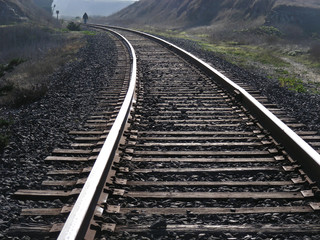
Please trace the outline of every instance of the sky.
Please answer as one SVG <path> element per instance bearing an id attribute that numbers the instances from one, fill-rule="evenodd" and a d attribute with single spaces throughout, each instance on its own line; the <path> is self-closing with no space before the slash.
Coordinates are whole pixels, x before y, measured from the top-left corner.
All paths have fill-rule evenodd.
<path id="1" fill-rule="evenodd" d="M 97 15 L 107 16 L 112 14 L 131 4 L 137 0 L 54 0 L 53 5 L 57 5 L 54 10 L 55 13 L 58 9 L 61 16 L 82 16 L 86 11 L 89 16 Z"/>

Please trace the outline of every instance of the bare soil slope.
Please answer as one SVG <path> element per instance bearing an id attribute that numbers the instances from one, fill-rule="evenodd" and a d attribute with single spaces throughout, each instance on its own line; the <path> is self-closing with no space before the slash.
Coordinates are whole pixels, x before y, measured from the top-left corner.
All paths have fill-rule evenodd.
<path id="1" fill-rule="evenodd" d="M 320 22 L 320 2 L 316 0 L 303 0 L 305 1 L 295 0 L 291 1 L 287 0 L 181 0 L 177 1 L 167 0 L 141 0 L 106 19 L 110 23 L 120 25 L 147 25 L 159 27 L 182 28 L 187 28 L 220 24 L 227 26 L 231 24 L 235 27 L 245 27 L 256 26 L 264 24 L 280 27 L 284 25 L 292 24 L 305 29 L 309 32 L 320 32 L 320 24 L 315 24 Z"/>

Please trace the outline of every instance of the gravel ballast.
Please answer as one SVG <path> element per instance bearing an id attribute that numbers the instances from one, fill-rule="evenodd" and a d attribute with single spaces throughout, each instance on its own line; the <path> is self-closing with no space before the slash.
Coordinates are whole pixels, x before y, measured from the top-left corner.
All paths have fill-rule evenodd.
<path id="1" fill-rule="evenodd" d="M 319 239 L 319 236 L 312 235 L 304 236 L 293 233 L 275 235 L 255 233 L 251 235 L 243 236 L 239 233 L 224 235 L 203 233 L 198 235 L 193 232 L 191 234 L 171 233 L 166 226 L 175 224 L 190 225 L 196 224 L 203 225 L 238 225 L 252 224 L 256 227 L 260 224 L 300 224 L 319 223 L 319 213 L 301 214 L 275 214 L 271 213 L 261 214 L 241 214 L 231 216 L 227 214 L 206 214 L 202 216 L 189 214 L 184 208 L 191 207 L 197 208 L 206 207 L 238 208 L 261 207 L 299 206 L 306 203 L 305 199 L 301 202 L 286 198 L 273 200 L 271 194 L 278 192 L 297 192 L 310 186 L 272 187 L 274 186 L 248 188 L 236 186 L 232 187 L 210 187 L 206 188 L 199 186 L 180 186 L 176 182 L 209 181 L 222 183 L 230 181 L 280 181 L 289 180 L 295 176 L 290 173 L 283 174 L 281 167 L 286 164 L 290 165 L 290 162 L 277 162 L 278 170 L 270 172 L 266 170 L 251 171 L 254 165 L 250 163 L 243 164 L 251 170 L 247 172 L 241 170 L 238 174 L 230 172 L 224 172 L 208 173 L 202 169 L 197 161 L 184 165 L 185 158 L 214 158 L 214 153 L 207 156 L 202 151 L 210 150 L 225 151 L 220 157 L 225 157 L 227 152 L 231 148 L 212 146 L 208 147 L 198 144 L 181 146 L 173 144 L 182 140 L 171 142 L 174 137 L 187 135 L 181 131 L 197 132 L 196 131 L 222 132 L 229 130 L 236 132 L 253 132 L 259 130 L 255 125 L 245 124 L 221 126 L 213 124 L 191 124 L 196 114 L 210 116 L 210 109 L 222 105 L 214 100 L 205 101 L 206 94 L 210 96 L 218 96 L 213 85 L 208 84 L 214 79 L 206 79 L 187 68 L 182 68 L 183 63 L 160 48 L 148 42 L 139 41 L 139 36 L 123 35 L 135 39 L 134 46 L 138 49 L 137 54 L 142 64 L 140 83 L 141 93 L 138 98 L 137 105 L 142 106 L 135 111 L 139 120 L 132 125 L 133 134 L 139 133 L 133 144 L 124 151 L 128 156 L 123 157 L 118 164 L 124 169 L 117 172 L 116 178 L 129 180 L 127 187 L 120 184 L 113 188 L 124 190 L 124 195 L 110 194 L 107 205 L 120 206 L 120 214 L 105 214 L 105 223 L 115 223 L 123 232 L 101 235 L 107 239 L 216 239 L 266 239 L 275 237 L 277 239 Z M 207 200 L 201 199 L 196 192 L 211 193 L 223 192 L 227 193 L 238 192 L 245 193 L 246 197 L 248 192 L 267 193 L 267 199 L 253 198 L 242 200 L 237 199 L 229 195 L 224 200 L 220 200 L 214 196 Z M 266 150 L 275 146 L 271 143 L 259 148 L 241 146 L 231 149 L 236 151 L 251 152 L 255 150 Z M 203 167 L 212 170 L 223 166 L 213 161 Z M 149 60 L 150 52 L 162 52 L 156 61 Z M 141 225 L 145 225 L 147 230 L 141 235 L 133 233 Z M 160 143 L 155 136 L 160 135 L 158 131 L 163 131 L 162 137 L 173 137 Z M 227 69 L 228 76 L 233 79 L 239 79 L 233 76 L 239 73 Z M 155 208 L 167 208 L 167 213 L 153 212 Z M 162 231 L 158 237 L 151 229 L 157 229 L 156 224 Z M 160 183 L 164 182 L 175 182 L 171 187 Z M 171 209 L 183 209 L 184 213 L 178 213 Z M 219 115 L 212 114 L 211 119 L 218 119 Z M 128 212 L 121 212 L 121 208 L 129 208 Z M 150 212 L 139 208 L 151 208 Z M 192 92 L 194 96 L 183 95 Z M 181 121 L 190 124 L 180 125 Z M 192 42 L 188 42 L 192 51 Z M 203 52 L 199 51 L 194 54 L 199 55 Z M 263 166 L 270 166 L 267 162 Z M 147 187 L 143 183 L 151 184 Z M 237 107 L 230 104 L 228 107 Z M 220 64 L 225 64 L 221 59 Z M 252 73 L 248 78 L 253 78 Z M 197 143 L 196 139 L 191 143 Z M 167 163 L 162 163 L 170 159 Z"/>
<path id="2" fill-rule="evenodd" d="M 69 145 L 70 141 L 69 131 L 80 129 L 87 117 L 94 111 L 98 100 L 95 98 L 102 87 L 107 86 L 109 80 L 113 74 L 116 64 L 117 54 L 115 45 L 113 41 L 108 35 L 100 33 L 94 36 L 87 36 L 86 39 L 88 43 L 77 53 L 76 60 L 67 64 L 48 78 L 49 85 L 47 94 L 40 100 L 31 104 L 25 105 L 17 109 L 4 108 L 0 110 L 2 118 L 10 120 L 14 123 L 10 126 L 10 143 L 5 149 L 1 159 L 1 171 L 2 179 L 0 201 L 0 215 L 1 229 L 0 238 L 6 237 L 6 231 L 16 220 L 20 212 L 20 206 L 19 201 L 14 199 L 12 195 L 17 189 L 35 189 L 40 187 L 42 181 L 46 179 L 46 174 L 50 168 L 50 164 L 44 162 L 44 159 L 51 153 L 54 148 L 62 148 Z"/>
<path id="3" fill-rule="evenodd" d="M 46 178 L 46 173 L 51 167 L 43 161 L 56 147 L 62 148 L 71 142 L 68 131 L 80 129 L 86 119 L 95 108 L 97 102 L 95 96 L 103 86 L 106 86 L 114 71 L 116 52 L 116 48 L 112 40 L 104 34 L 87 37 L 88 43 L 78 54 L 77 61 L 68 64 L 51 76 L 49 90 L 45 97 L 34 103 L 22 106 L 18 109 L 0 109 L 2 118 L 12 119 L 10 143 L 1 157 L 1 169 L 2 179 L 0 199 L 0 216 L 1 229 L 0 238 L 6 237 L 6 231 L 19 215 L 20 207 L 19 201 L 12 198 L 12 194 L 17 190 L 23 188 L 37 189 Z M 226 75 L 232 79 L 238 79 L 260 90 L 273 102 L 284 108 L 298 120 L 307 125 L 310 130 L 316 130 L 320 133 L 320 97 L 315 95 L 311 96 L 307 94 L 295 93 L 280 87 L 278 82 L 247 71 L 227 62 L 211 53 L 201 50 L 199 46 L 190 41 L 175 39 L 168 39 L 172 42 L 210 63 L 215 67 L 226 71 Z"/>

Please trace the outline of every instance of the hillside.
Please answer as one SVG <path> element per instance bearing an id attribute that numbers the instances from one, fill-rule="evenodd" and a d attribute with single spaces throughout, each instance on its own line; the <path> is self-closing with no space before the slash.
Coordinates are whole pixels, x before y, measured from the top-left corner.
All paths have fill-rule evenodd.
<path id="1" fill-rule="evenodd" d="M 53 0 L 33 0 L 36 5 L 40 7 L 46 11 L 51 14 L 52 12 L 52 8 Z"/>
<path id="2" fill-rule="evenodd" d="M 306 0 L 302 1 L 298 0 L 221 0 L 182 0 L 178 1 L 166 0 L 141 0 L 135 3 L 119 12 L 111 16 L 106 20 L 110 23 L 120 25 L 147 25 L 159 27 L 180 28 L 189 28 L 203 26 L 212 26 L 214 25 L 238 27 L 243 28 L 253 26 L 258 26 L 264 24 L 280 27 L 287 24 L 298 26 L 310 32 L 320 32 L 320 24 L 315 24 L 320 22 L 320 1 L 316 0 Z"/>
<path id="3" fill-rule="evenodd" d="M 17 22 L 30 21 L 39 21 L 43 20 L 48 21 L 51 19 L 51 14 L 48 10 L 48 5 L 52 2 L 51 0 L 41 1 L 42 6 L 47 9 L 47 11 L 40 7 L 36 5 L 33 0 L 0 0 L 0 25 L 9 24 Z M 37 3 L 41 3 L 38 0 Z M 46 5 L 43 5 L 45 1 Z"/>
<path id="4" fill-rule="evenodd" d="M 77 16 L 81 16 L 86 12 L 88 13 L 89 17 L 94 16 L 107 16 L 112 14 L 128 6 L 133 3 L 133 0 L 120 0 L 122 1 L 116 0 L 101 1 L 73 0 L 67 0 L 69 1 L 63 0 L 55 0 L 53 4 L 56 4 L 56 9 L 59 10 L 62 16 L 71 16 L 75 17 Z"/>

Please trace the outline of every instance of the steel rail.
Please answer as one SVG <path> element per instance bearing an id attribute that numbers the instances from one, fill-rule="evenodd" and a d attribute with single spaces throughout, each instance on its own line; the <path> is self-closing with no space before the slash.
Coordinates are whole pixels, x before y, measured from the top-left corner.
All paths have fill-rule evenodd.
<path id="1" fill-rule="evenodd" d="M 157 42 L 173 51 L 192 62 L 198 67 L 204 71 L 210 76 L 214 77 L 216 81 L 226 89 L 232 95 L 257 118 L 262 125 L 272 134 L 272 136 L 284 146 L 293 159 L 299 162 L 304 170 L 312 180 L 319 182 L 320 180 L 320 154 L 315 150 L 283 122 L 259 102 L 244 89 L 214 68 L 192 54 L 177 46 L 165 40 L 147 33 L 121 27 L 111 26 L 106 27 L 116 29 L 132 32 L 144 36 Z"/>
<path id="2" fill-rule="evenodd" d="M 68 217 L 66 222 L 58 238 L 59 240 L 74 239 L 83 239 L 86 233 L 96 206 L 100 194 L 104 186 L 107 175 L 111 167 L 113 158 L 117 148 L 125 126 L 127 122 L 134 98 L 136 85 L 137 63 L 135 52 L 130 42 L 121 35 L 111 30 L 109 30 L 124 42 L 128 49 L 131 56 L 131 74 L 130 81 L 127 93 L 123 103 L 115 121 L 98 156 L 85 184 L 71 212 Z"/>

